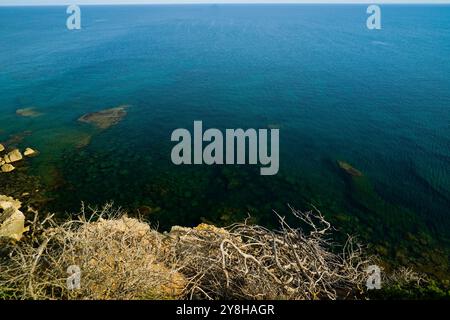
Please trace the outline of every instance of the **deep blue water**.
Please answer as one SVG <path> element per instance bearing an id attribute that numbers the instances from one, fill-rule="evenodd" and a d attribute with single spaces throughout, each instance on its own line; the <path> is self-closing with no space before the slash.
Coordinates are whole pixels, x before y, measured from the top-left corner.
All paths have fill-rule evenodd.
<path id="1" fill-rule="evenodd" d="M 379 239 L 386 233 L 426 231 L 441 239 L 448 237 L 450 212 L 450 6 L 382 6 L 382 30 L 373 31 L 366 29 L 366 6 L 294 5 L 197 5 L 193 6 L 138 6 L 82 7 L 82 31 L 67 31 L 65 7 L 0 8 L 0 142 L 28 130 L 32 132 L 18 146 L 33 146 L 42 153 L 30 163 L 30 172 L 39 175 L 50 185 L 55 174 L 62 181 L 52 193 L 57 196 L 51 208 L 74 210 L 82 200 L 96 204 L 112 199 L 119 205 L 131 208 L 146 206 L 156 208 L 156 219 L 169 223 L 193 224 L 203 220 L 226 221 L 243 217 L 250 212 L 265 221 L 274 209 L 289 203 L 304 209 L 313 203 L 332 218 L 349 219 L 350 230 L 362 226 Z M 205 127 L 230 128 L 280 128 L 280 173 L 275 177 L 260 177 L 257 169 L 233 167 L 176 167 L 170 163 L 170 133 L 178 127 L 192 128 L 193 120 L 202 120 Z M 127 117 L 115 127 L 100 132 L 75 121 L 83 114 L 124 104 L 130 105 Z M 336 165 L 337 159 L 346 161 L 362 172 L 372 187 L 368 201 L 376 201 L 371 209 L 358 202 L 359 195 Z M 33 118 L 18 117 L 15 113 L 17 108 L 35 107 L 43 115 Z M 90 144 L 83 148 L 75 148 L 78 141 L 90 138 Z"/>

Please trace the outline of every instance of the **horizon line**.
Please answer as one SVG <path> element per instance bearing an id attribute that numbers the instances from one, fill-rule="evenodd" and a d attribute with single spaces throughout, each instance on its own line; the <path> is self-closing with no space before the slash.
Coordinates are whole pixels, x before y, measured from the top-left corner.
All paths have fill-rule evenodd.
<path id="1" fill-rule="evenodd" d="M 0 7 L 16 7 L 61 6 L 68 6 L 74 4 L 80 6 L 122 6 L 131 5 L 135 6 L 138 5 L 142 6 L 159 5 L 163 6 L 184 5 L 316 5 L 367 5 L 371 4 L 378 5 L 450 5 L 450 0 L 412 1 L 413 2 L 397 1 L 376 1 L 364 0 L 356 2 L 346 1 L 332 2 L 334 1 L 318 1 L 308 0 L 306 1 L 275 1 L 247 2 L 219 2 L 215 1 L 207 2 L 174 2 L 170 3 L 164 2 L 150 2 L 146 3 L 138 2 L 101 3 L 87 3 L 75 4 L 76 1 L 64 3 L 35 3 L 37 4 L 27 3 L 20 4 L 14 3 L 0 3 Z"/>

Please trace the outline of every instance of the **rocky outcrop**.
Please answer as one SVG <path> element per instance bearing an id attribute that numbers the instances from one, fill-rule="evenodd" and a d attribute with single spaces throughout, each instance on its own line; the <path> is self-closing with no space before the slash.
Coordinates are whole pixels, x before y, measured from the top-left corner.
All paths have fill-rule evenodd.
<path id="1" fill-rule="evenodd" d="M 92 124 L 96 126 L 101 129 L 106 129 L 119 123 L 127 114 L 126 110 L 127 106 L 122 106 L 114 108 L 107 109 L 96 112 L 86 114 L 79 118 L 78 121 Z"/>
<path id="2" fill-rule="evenodd" d="M 19 241 L 22 238 L 23 234 L 27 230 L 24 225 L 25 221 L 25 217 L 23 213 L 19 210 L 21 206 L 21 202 L 10 197 L 0 195 L 0 238 L 4 237 Z"/>

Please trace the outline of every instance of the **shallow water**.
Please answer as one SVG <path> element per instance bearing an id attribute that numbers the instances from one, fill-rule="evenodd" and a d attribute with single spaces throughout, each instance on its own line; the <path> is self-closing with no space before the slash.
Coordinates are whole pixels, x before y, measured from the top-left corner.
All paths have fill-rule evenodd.
<path id="1" fill-rule="evenodd" d="M 259 222 L 271 224 L 274 208 L 286 213 L 286 203 L 304 209 L 315 205 L 341 227 L 370 239 L 390 243 L 404 239 L 406 234 L 429 234 L 442 245 L 450 235 L 450 6 L 386 6 L 382 8 L 383 30 L 370 32 L 365 25 L 365 6 L 261 5 L 192 6 L 144 6 L 82 7 L 82 31 L 65 30 L 65 7 L 0 8 L 0 142 L 25 131 L 32 132 L 16 144 L 20 147 L 32 146 L 40 151 L 39 157 L 29 160 L 30 174 L 39 175 L 49 187 L 49 209 L 76 212 L 81 201 L 98 205 L 110 200 L 130 210 L 136 209 L 164 227 L 174 224 L 192 225 L 204 220 L 225 224 L 252 214 Z M 193 120 L 202 120 L 205 128 L 280 128 L 280 173 L 274 177 L 260 177 L 258 168 L 242 166 L 200 167 L 176 167 L 170 161 L 170 135 L 174 129 L 182 127 L 192 130 Z M 111 129 L 102 131 L 76 121 L 82 114 L 121 105 L 130 105 L 126 118 Z M 336 160 L 346 160 L 365 175 L 362 179 L 352 179 L 339 169 Z M 15 109 L 33 107 L 43 115 L 35 117 L 19 117 Z"/>

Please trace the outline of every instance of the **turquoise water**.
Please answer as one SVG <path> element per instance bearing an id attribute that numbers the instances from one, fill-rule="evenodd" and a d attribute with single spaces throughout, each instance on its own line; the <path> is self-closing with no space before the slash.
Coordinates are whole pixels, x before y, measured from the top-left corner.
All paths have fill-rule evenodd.
<path id="1" fill-rule="evenodd" d="M 202 220 L 225 224 L 252 214 L 257 221 L 270 224 L 273 208 L 285 213 L 287 203 L 302 209 L 315 205 L 341 227 L 371 239 L 393 242 L 410 235 L 429 234 L 440 244 L 449 239 L 450 214 L 450 6 L 382 6 L 383 30 L 371 31 L 366 28 L 366 6 L 292 5 L 198 5 L 193 6 L 144 6 L 82 7 L 82 31 L 67 31 L 65 7 L 0 8 L 0 142 L 29 130 L 22 140 L 13 142 L 20 147 L 32 146 L 40 151 L 39 157 L 27 161 L 28 173 L 42 177 L 52 199 L 47 206 L 53 210 L 74 212 L 82 202 L 99 205 L 111 199 L 118 205 L 145 213 L 149 219 L 167 227 L 172 224 L 194 225 Z M 280 173 L 274 177 L 260 177 L 258 168 L 245 166 L 177 167 L 170 162 L 171 132 L 180 126 L 192 130 L 193 120 L 203 120 L 204 127 L 229 128 L 280 128 Z M 83 114 L 124 104 L 130 105 L 127 116 L 117 125 L 103 132 L 76 121 Z M 363 179 L 352 179 L 339 169 L 336 160 L 347 161 L 364 174 Z M 43 114 L 37 117 L 19 117 L 15 109 L 32 107 Z"/>

